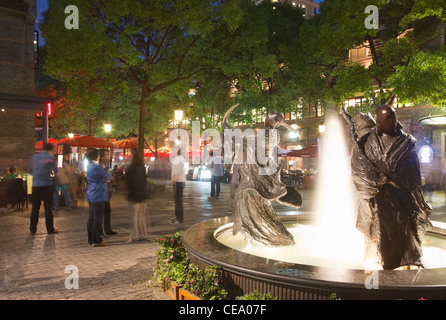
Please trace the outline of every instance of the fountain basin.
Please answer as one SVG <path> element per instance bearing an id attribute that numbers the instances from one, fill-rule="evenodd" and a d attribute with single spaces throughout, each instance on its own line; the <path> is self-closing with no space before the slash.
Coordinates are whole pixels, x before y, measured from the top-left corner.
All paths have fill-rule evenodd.
<path id="1" fill-rule="evenodd" d="M 221 232 L 228 232 L 232 217 L 222 217 L 197 224 L 186 230 L 183 235 L 183 242 L 189 252 L 192 262 L 203 267 L 213 264 L 222 266 L 225 272 L 226 286 L 232 298 L 256 290 L 266 293 L 270 292 L 282 300 L 315 300 L 326 299 L 334 292 L 338 298 L 347 299 L 446 299 L 446 267 L 439 268 L 412 270 L 379 270 L 371 271 L 356 269 L 329 267 L 298 263 L 280 261 L 250 254 L 228 247 L 216 239 Z M 284 223 L 288 221 L 308 223 L 312 218 L 308 215 L 282 217 Z M 440 229 L 434 228 L 428 232 L 430 236 L 440 238 L 444 237 Z"/>

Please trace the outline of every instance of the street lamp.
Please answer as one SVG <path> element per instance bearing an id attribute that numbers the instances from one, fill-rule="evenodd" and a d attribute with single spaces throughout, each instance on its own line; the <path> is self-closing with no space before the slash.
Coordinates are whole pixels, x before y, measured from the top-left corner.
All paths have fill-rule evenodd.
<path id="1" fill-rule="evenodd" d="M 109 124 L 108 122 L 104 124 L 104 129 L 107 134 L 106 139 L 107 137 L 107 141 L 109 141 L 109 134 L 111 131 L 111 124 Z"/>
<path id="2" fill-rule="evenodd" d="M 68 136 L 71 140 L 74 136 L 74 133 L 68 133 Z"/>
<path id="3" fill-rule="evenodd" d="M 111 131 L 111 124 L 107 122 L 104 125 L 104 129 L 106 133 L 106 140 L 109 141 L 109 134 Z M 112 163 L 112 157 L 110 155 L 110 148 L 109 151 L 109 162 L 108 164 L 109 168 L 111 167 Z"/>
<path id="4" fill-rule="evenodd" d="M 175 142 L 176 145 L 180 145 L 181 143 L 181 137 L 179 129 L 180 129 L 180 123 L 183 117 L 183 110 L 175 110 L 175 119 L 177 122 L 177 134 L 178 136 Z"/>
<path id="5" fill-rule="evenodd" d="M 178 128 L 180 124 L 180 122 L 183 118 L 183 110 L 175 110 L 175 119 L 178 123 Z"/>

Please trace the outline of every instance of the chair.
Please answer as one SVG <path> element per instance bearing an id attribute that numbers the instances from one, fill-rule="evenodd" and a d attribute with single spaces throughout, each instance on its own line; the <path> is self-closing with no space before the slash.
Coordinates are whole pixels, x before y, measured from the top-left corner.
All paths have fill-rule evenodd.
<path id="1" fill-rule="evenodd" d="M 15 208 L 19 209 L 23 212 L 25 201 L 26 195 L 25 182 L 21 179 L 3 179 L 0 184 L 0 206 L 5 207 L 9 204 L 11 204 L 11 208 Z"/>
<path id="2" fill-rule="evenodd" d="M 6 179 L 2 179 L 4 180 L 0 180 L 0 208 L 8 206 L 7 205 L 7 195 L 8 183 Z"/>

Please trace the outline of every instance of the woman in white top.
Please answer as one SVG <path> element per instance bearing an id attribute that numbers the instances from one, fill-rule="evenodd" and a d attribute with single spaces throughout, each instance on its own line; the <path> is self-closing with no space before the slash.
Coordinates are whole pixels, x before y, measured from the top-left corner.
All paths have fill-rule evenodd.
<path id="1" fill-rule="evenodd" d="M 173 186 L 173 190 L 175 205 L 175 219 L 171 220 L 171 224 L 183 223 L 183 192 L 185 185 L 186 177 L 185 166 L 184 168 L 185 158 L 180 155 L 180 150 L 175 158 L 171 159 L 172 163 L 171 182 Z"/>

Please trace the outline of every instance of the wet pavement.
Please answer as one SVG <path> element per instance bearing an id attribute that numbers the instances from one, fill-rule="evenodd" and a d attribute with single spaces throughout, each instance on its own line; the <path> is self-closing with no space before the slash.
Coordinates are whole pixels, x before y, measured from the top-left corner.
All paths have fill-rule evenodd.
<path id="1" fill-rule="evenodd" d="M 54 213 L 54 224 L 60 233 L 53 235 L 47 235 L 45 225 L 44 214 L 41 208 L 37 233 L 34 237 L 29 235 L 29 219 L 31 207 L 21 212 L 0 213 L 0 299 L 15 299 L 22 300 L 39 299 L 126 300 L 153 300 L 168 299 L 158 286 L 147 288 L 148 282 L 152 277 L 158 246 L 153 240 L 160 235 L 170 234 L 187 228 L 201 221 L 227 215 L 227 210 L 229 195 L 229 185 L 223 184 L 219 200 L 208 200 L 210 189 L 210 182 L 187 182 L 184 194 L 184 223 L 173 225 L 169 223 L 174 216 L 174 207 L 172 186 L 165 182 L 165 191 L 158 191 L 148 200 L 146 209 L 149 219 L 149 230 L 148 241 L 135 242 L 130 244 L 126 243 L 130 233 L 130 218 L 125 192 L 121 191 L 114 192 L 111 199 L 112 213 L 112 228 L 119 233 L 103 239 L 111 245 L 104 247 L 93 247 L 88 245 L 86 227 L 88 216 L 88 202 L 80 199 L 78 208 L 68 211 L 64 208 Z M 75 275 L 74 271 L 78 271 L 78 288 L 67 289 L 65 285 L 66 279 Z M 74 287 L 74 282 L 68 280 L 68 287 Z"/>
<path id="2" fill-rule="evenodd" d="M 114 193 L 111 200 L 112 210 L 112 227 L 119 234 L 103 239 L 111 245 L 104 247 L 92 247 L 87 244 L 87 236 L 86 225 L 88 217 L 88 202 L 81 200 L 77 209 L 68 212 L 62 207 L 60 211 L 54 212 L 55 227 L 59 229 L 59 234 L 48 235 L 45 228 L 44 215 L 41 209 L 37 233 L 34 237 L 29 235 L 29 219 L 31 208 L 20 211 L 0 213 L 0 300 L 62 300 L 69 299 L 92 300 L 164 300 L 168 299 L 159 286 L 148 286 L 153 274 L 158 244 L 153 241 L 156 237 L 182 230 L 202 221 L 228 215 L 229 185 L 223 183 L 219 200 L 209 200 L 210 182 L 195 182 L 187 181 L 184 193 L 184 224 L 171 225 L 169 221 L 174 217 L 174 206 L 172 188 L 168 183 L 161 183 L 166 188 L 156 192 L 151 199 L 147 200 L 147 213 L 149 217 L 149 240 L 126 244 L 130 233 L 130 219 L 125 192 L 119 191 Z M 278 214 L 292 214 L 311 211 L 313 192 L 309 190 L 300 190 L 303 198 L 303 206 L 297 210 L 278 204 L 274 205 Z M 430 199 L 434 209 L 431 219 L 436 221 L 446 222 L 446 210 L 444 192 L 435 192 Z M 70 281 L 76 271 L 78 276 L 78 282 Z"/>

